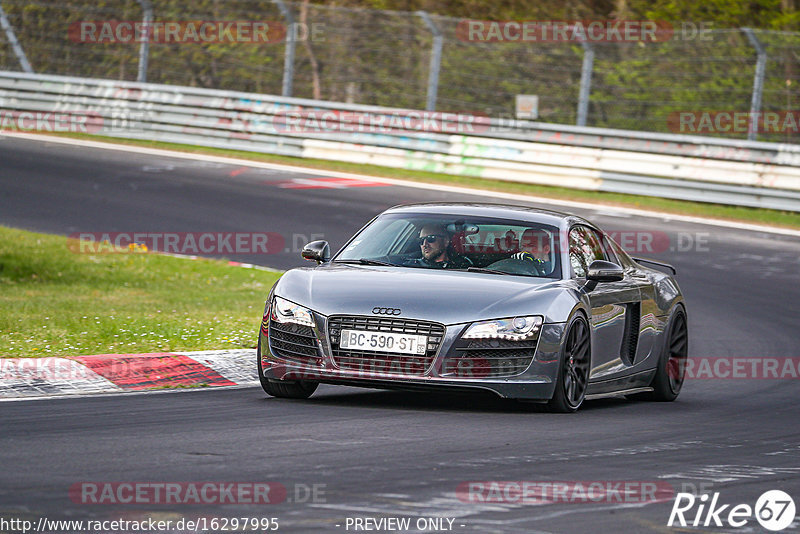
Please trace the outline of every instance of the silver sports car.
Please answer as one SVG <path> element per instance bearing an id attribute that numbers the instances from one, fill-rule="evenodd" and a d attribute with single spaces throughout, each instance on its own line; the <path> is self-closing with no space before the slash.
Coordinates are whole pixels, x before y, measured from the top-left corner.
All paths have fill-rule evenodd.
<path id="1" fill-rule="evenodd" d="M 671 402 L 679 394 L 684 378 L 688 336 L 685 304 L 670 265 L 631 257 L 604 232 L 581 217 L 526 207 L 485 204 L 437 203 L 398 206 L 381 213 L 352 237 L 332 259 L 326 241 L 310 242 L 301 254 L 318 265 L 290 270 L 275 284 L 267 299 L 259 335 L 258 370 L 263 390 L 274 397 L 308 398 L 321 383 L 380 388 L 489 390 L 503 397 L 543 403 L 556 412 L 574 412 L 587 399 L 616 395 Z M 644 263 L 654 265 L 665 272 L 645 267 Z"/>

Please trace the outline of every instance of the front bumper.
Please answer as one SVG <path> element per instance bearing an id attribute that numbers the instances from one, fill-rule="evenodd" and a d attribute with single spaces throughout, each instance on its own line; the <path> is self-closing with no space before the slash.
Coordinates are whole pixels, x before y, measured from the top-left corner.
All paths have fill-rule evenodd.
<path id="1" fill-rule="evenodd" d="M 461 336 L 469 324 L 448 325 L 432 365 L 422 374 L 414 376 L 396 373 L 341 369 L 335 364 L 328 336 L 328 318 L 315 313 L 316 356 L 313 363 L 302 363 L 281 357 L 279 351 L 272 349 L 266 324 L 262 323 L 260 331 L 259 354 L 264 378 L 276 380 L 306 380 L 324 383 L 373 388 L 427 390 L 438 389 L 491 391 L 501 397 L 525 400 L 550 400 L 554 392 L 565 327 L 564 323 L 546 324 L 542 325 L 536 349 L 530 364 L 522 373 L 506 377 L 463 377 L 444 372 L 446 359 L 454 357 Z"/>

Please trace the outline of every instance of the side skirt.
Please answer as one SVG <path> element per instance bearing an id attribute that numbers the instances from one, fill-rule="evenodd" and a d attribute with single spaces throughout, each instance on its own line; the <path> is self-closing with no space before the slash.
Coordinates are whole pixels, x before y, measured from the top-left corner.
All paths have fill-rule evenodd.
<path id="1" fill-rule="evenodd" d="M 651 390 L 650 385 L 655 374 L 656 369 L 650 369 L 622 377 L 589 383 L 587 388 L 586 399 L 597 398 L 596 395 L 609 396 L 634 393 L 628 390 L 642 389 Z"/>
<path id="2" fill-rule="evenodd" d="M 651 387 L 641 387 L 639 388 L 635 388 L 605 393 L 600 393 L 596 394 L 586 395 L 585 400 L 593 400 L 619 396 L 635 394 L 639 393 L 652 392 L 654 389 Z"/>

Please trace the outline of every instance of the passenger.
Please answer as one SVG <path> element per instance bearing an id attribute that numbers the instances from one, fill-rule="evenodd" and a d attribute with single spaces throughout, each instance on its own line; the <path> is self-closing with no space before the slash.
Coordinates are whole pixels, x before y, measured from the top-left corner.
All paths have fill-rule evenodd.
<path id="1" fill-rule="evenodd" d="M 471 266 L 471 262 L 466 258 L 456 253 L 451 246 L 451 236 L 444 226 L 439 224 L 427 224 L 420 229 L 418 241 L 421 249 L 422 257 L 412 261 L 410 265 L 416 265 L 437 268 L 447 268 L 462 269 Z"/>
<path id="2" fill-rule="evenodd" d="M 521 251 L 516 253 L 511 256 L 512 258 L 533 263 L 540 274 L 546 275 L 552 272 L 553 266 L 551 259 L 551 237 L 546 231 L 542 230 L 529 228 L 524 231 L 520 240 L 520 247 Z"/>
<path id="3" fill-rule="evenodd" d="M 495 239 L 495 247 L 498 252 L 511 252 L 519 250 L 519 245 L 516 234 L 513 230 L 508 230 L 502 239 L 498 238 Z"/>

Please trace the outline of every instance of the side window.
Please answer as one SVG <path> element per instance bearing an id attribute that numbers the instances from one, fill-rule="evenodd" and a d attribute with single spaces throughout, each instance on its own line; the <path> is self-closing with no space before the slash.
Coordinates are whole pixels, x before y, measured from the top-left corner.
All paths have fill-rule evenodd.
<path id="1" fill-rule="evenodd" d="M 574 277 L 582 278 L 586 276 L 587 271 L 584 258 L 582 251 L 587 245 L 580 229 L 576 227 L 569 231 L 569 251 L 570 261 Z"/>
<path id="2" fill-rule="evenodd" d="M 593 230 L 582 226 L 575 226 L 569 233 L 570 259 L 575 277 L 581 278 L 585 277 L 589 266 L 594 260 L 604 260 L 606 259 L 600 239 Z"/>
<path id="3" fill-rule="evenodd" d="M 602 243 L 605 254 L 608 261 L 621 265 L 621 263 L 608 236 L 604 235 L 602 237 Z"/>

